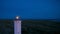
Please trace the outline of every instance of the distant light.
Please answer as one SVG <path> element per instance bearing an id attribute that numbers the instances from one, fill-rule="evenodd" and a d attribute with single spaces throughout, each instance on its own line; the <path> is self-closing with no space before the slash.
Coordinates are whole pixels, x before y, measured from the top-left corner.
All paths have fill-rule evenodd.
<path id="1" fill-rule="evenodd" d="M 16 19 L 19 19 L 19 16 L 16 16 Z"/>

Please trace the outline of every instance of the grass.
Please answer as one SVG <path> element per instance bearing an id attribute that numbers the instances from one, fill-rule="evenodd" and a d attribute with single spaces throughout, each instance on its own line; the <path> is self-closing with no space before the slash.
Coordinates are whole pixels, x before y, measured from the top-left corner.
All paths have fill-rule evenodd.
<path id="1" fill-rule="evenodd" d="M 55 33 L 59 34 L 60 32 L 60 22 L 49 20 L 33 20 L 29 19 L 31 20 L 27 19 L 29 20 L 25 19 L 27 20 L 22 20 L 22 34 L 57 34 Z M 13 21 L 15 20 L 12 19 L 1 19 L 0 22 L 0 33 L 3 34 L 15 34 L 13 33 L 14 31 L 14 25 Z"/>

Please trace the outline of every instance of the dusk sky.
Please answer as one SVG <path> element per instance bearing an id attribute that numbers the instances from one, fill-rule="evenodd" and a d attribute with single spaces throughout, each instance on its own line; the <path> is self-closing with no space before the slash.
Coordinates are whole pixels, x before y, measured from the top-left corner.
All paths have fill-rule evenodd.
<path id="1" fill-rule="evenodd" d="M 13 18 L 18 15 L 19 16 L 20 16 L 24 19 L 60 19 L 60 0 L 0 0 L 0 18 L 10 18 L 8 19 Z"/>

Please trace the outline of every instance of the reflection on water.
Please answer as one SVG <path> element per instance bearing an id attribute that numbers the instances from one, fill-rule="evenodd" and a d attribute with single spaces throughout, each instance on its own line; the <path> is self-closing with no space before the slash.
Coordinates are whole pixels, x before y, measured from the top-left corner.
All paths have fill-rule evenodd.
<path id="1" fill-rule="evenodd" d="M 47 20 L 22 20 L 22 34 L 59 34 L 60 32 L 60 22 L 53 21 Z M 13 24 L 14 26 L 13 20 L 0 20 L 0 34 L 14 34 L 13 31 L 14 33 L 14 29 Z"/>

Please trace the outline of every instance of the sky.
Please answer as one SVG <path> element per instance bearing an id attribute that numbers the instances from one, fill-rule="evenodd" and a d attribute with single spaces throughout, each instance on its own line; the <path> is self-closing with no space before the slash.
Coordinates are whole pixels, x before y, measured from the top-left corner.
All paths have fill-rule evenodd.
<path id="1" fill-rule="evenodd" d="M 4 19 L 2 18 L 9 18 L 7 19 L 14 18 L 16 16 L 21 16 L 22 19 L 60 19 L 60 0 L 0 0 L 0 18 Z"/>

